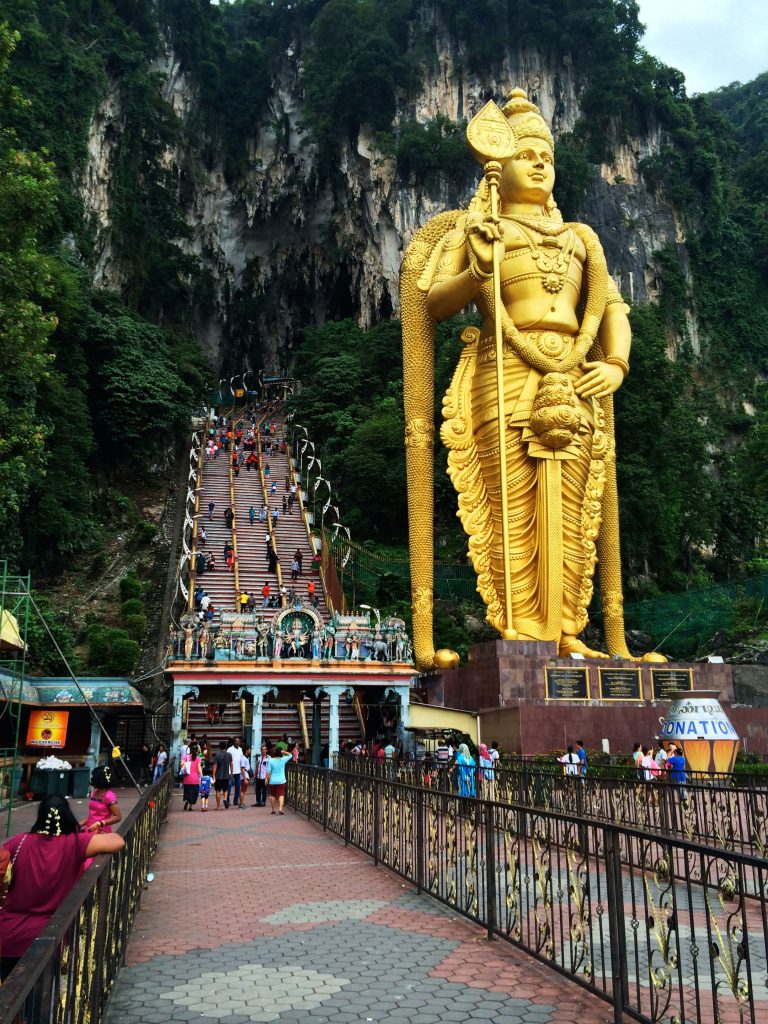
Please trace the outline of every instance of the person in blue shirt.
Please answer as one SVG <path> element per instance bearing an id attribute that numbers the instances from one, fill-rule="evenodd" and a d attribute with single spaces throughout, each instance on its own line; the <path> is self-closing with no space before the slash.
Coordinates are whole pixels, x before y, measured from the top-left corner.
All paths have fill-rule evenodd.
<path id="1" fill-rule="evenodd" d="M 580 773 L 583 779 L 587 773 L 587 754 L 582 740 L 577 740 L 575 744 L 575 752 L 579 758 L 581 764 L 580 767 L 581 768 Z"/>
<path id="2" fill-rule="evenodd" d="M 675 786 L 682 803 L 686 800 L 684 788 L 687 780 L 687 775 L 685 767 L 685 758 L 681 748 L 675 747 L 672 753 L 667 756 L 666 763 L 666 769 L 669 773 L 670 783 Z"/>
<path id="3" fill-rule="evenodd" d="M 284 749 L 278 747 L 270 760 L 269 771 L 266 777 L 270 800 L 272 814 L 284 814 L 283 808 L 286 789 L 286 765 L 292 761 L 292 753 Z"/>
<path id="4" fill-rule="evenodd" d="M 206 774 L 202 776 L 199 787 L 199 792 L 201 800 L 201 811 L 207 812 L 211 786 L 213 780 L 210 775 Z"/>

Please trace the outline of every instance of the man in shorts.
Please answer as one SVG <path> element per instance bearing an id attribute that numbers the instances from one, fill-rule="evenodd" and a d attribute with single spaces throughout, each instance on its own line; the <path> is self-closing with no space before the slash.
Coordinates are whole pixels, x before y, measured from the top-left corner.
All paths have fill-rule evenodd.
<path id="1" fill-rule="evenodd" d="M 228 789 L 231 771 L 231 758 L 226 749 L 226 743 L 223 739 L 218 745 L 218 749 L 214 755 L 213 763 L 214 786 L 216 799 L 216 810 L 220 809 L 223 793 L 225 802 Z"/>
<path id="2" fill-rule="evenodd" d="M 284 814 L 283 808 L 286 789 L 286 765 L 292 761 L 292 756 L 289 751 L 278 748 L 270 760 L 269 769 L 266 779 L 268 787 L 272 814 Z"/>

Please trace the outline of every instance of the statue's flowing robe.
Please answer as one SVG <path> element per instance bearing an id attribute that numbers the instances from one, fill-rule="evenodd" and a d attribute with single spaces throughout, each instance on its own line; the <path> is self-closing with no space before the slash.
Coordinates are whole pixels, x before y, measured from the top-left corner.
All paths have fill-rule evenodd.
<path id="1" fill-rule="evenodd" d="M 576 636 L 587 625 L 587 609 L 591 598 L 607 460 L 613 460 L 612 415 L 607 428 L 603 402 L 573 396 L 578 415 L 578 428 L 569 444 L 556 448 L 543 444 L 531 428 L 531 415 L 544 371 L 532 367 L 505 341 L 504 362 L 505 448 L 512 589 L 513 629 L 523 636 L 558 642 L 563 634 Z M 478 588 L 488 608 L 488 621 L 499 630 L 504 629 L 504 577 L 495 342 L 494 336 L 472 327 L 463 333 L 464 350 L 443 404 L 442 439 L 449 451 L 448 472 L 459 493 L 459 515 L 469 538 L 469 553 L 478 576 Z M 429 287 L 462 271 L 465 248 L 462 214 L 457 214 L 452 224 L 421 262 L 418 284 L 424 304 Z M 571 353 L 576 339 L 563 331 L 543 330 L 521 332 L 544 356 L 561 358 Z M 518 252 L 507 253 L 502 264 L 502 301 L 507 307 L 514 282 L 514 260 Z M 609 302 L 621 300 L 618 291 L 605 274 Z M 487 325 L 493 319 L 482 295 L 477 300 Z M 585 372 L 577 367 L 567 373 L 574 384 Z"/>

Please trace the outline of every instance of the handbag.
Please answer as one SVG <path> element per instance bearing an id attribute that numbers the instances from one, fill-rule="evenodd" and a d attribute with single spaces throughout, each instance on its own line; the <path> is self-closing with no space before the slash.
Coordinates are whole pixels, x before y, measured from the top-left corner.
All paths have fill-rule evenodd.
<path id="1" fill-rule="evenodd" d="M 179 776 L 183 778 L 190 773 L 190 765 L 189 760 L 185 758 L 181 763 L 180 767 Z"/>
<path id="2" fill-rule="evenodd" d="M 12 882 L 13 869 L 20 850 L 28 834 L 26 832 L 18 844 L 12 859 L 8 850 L 0 849 L 0 909 L 3 906 Z"/>

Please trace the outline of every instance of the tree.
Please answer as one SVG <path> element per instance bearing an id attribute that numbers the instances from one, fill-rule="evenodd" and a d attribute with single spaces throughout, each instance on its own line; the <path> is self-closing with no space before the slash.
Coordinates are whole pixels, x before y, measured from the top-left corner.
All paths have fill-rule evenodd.
<path id="1" fill-rule="evenodd" d="M 47 432 L 35 413 L 38 389 L 51 361 L 46 343 L 57 322 L 53 315 L 44 311 L 42 303 L 51 291 L 51 261 L 41 250 L 38 239 L 54 215 L 57 191 L 52 165 L 40 154 L 21 149 L 15 132 L 7 124 L 24 101 L 8 81 L 9 62 L 19 36 L 0 23 L 0 367 L 0 525 L 0 552 L 18 558 L 20 515 L 33 481 L 43 472 L 45 464 L 44 446 Z"/>

